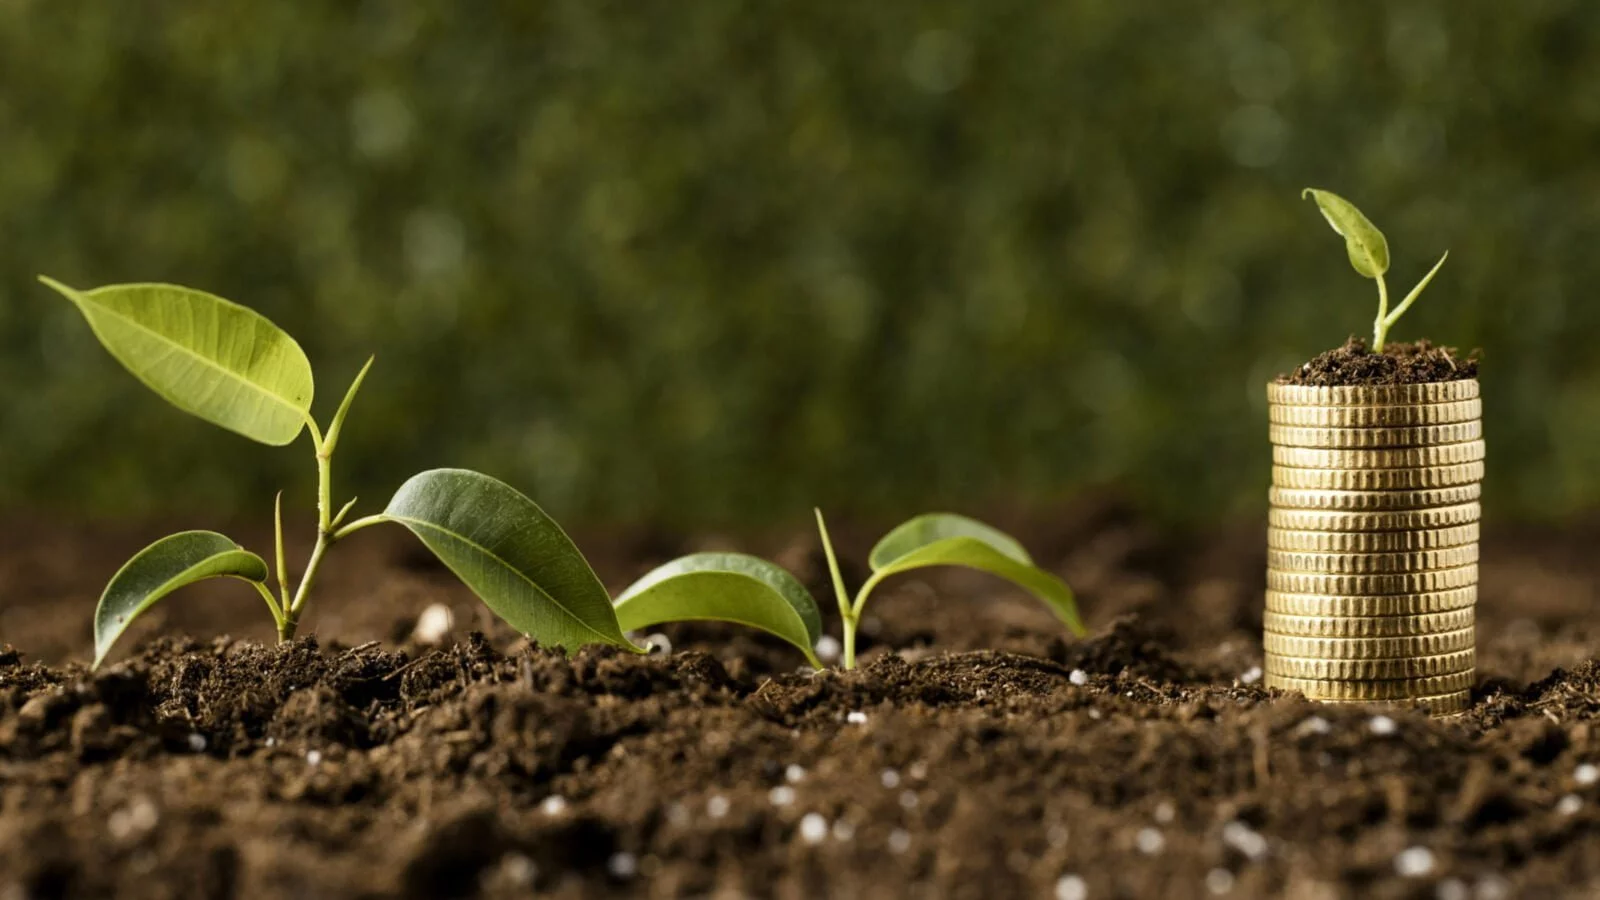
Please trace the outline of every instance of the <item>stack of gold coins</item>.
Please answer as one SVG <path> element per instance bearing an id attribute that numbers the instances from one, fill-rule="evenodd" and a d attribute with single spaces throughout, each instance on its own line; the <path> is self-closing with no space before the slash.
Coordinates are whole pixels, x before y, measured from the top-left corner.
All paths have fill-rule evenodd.
<path id="1" fill-rule="evenodd" d="M 1474 606 L 1476 601 L 1481 482 L 1485 457 L 1478 381 L 1461 380 L 1428 384 L 1326 387 L 1271 384 L 1268 390 L 1273 458 L 1264 643 L 1266 684 L 1327 702 L 1393 701 L 1422 706 L 1439 715 L 1466 709 L 1475 666 Z"/>

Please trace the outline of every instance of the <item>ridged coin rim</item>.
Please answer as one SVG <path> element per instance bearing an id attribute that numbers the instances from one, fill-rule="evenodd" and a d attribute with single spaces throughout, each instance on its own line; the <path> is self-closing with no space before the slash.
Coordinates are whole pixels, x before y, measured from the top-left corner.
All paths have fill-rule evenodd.
<path id="1" fill-rule="evenodd" d="M 1325 637 L 1281 634 L 1268 630 L 1263 635 L 1263 650 L 1280 656 L 1330 660 L 1381 660 L 1437 656 L 1475 647 L 1475 626 L 1428 634 L 1382 637 Z"/>
<path id="2" fill-rule="evenodd" d="M 1388 553 L 1444 549 L 1465 546 L 1479 541 L 1481 529 L 1476 522 L 1442 528 L 1418 528 L 1406 530 L 1367 531 L 1351 533 L 1332 530 L 1298 530 L 1269 526 L 1267 541 L 1268 549 L 1314 553 Z"/>
<path id="3" fill-rule="evenodd" d="M 1467 606 L 1449 611 L 1411 615 L 1361 616 L 1296 615 L 1267 610 L 1263 616 L 1263 631 L 1283 635 L 1334 638 L 1374 638 L 1432 634 L 1471 628 L 1475 626 L 1475 606 Z"/>
<path id="4" fill-rule="evenodd" d="M 1481 391 L 1479 381 L 1475 378 L 1420 384 L 1388 385 L 1349 385 L 1327 386 L 1295 385 L 1272 382 L 1267 385 L 1268 402 L 1288 405 L 1321 406 L 1365 406 L 1378 405 L 1431 404 L 1464 401 L 1480 397 Z"/>
<path id="5" fill-rule="evenodd" d="M 1334 659 L 1288 656 L 1269 652 L 1264 654 L 1264 671 L 1274 675 L 1313 680 L 1365 681 L 1407 680 L 1472 671 L 1475 667 L 1475 648 L 1434 655 L 1379 659 Z"/>
<path id="6" fill-rule="evenodd" d="M 1269 441 L 1276 446 L 1353 450 L 1364 449 L 1388 449 L 1447 445 L 1474 441 L 1483 439 L 1482 419 L 1458 423 L 1391 428 L 1290 426 L 1273 424 L 1269 428 Z"/>
<path id="7" fill-rule="evenodd" d="M 1460 567 L 1422 572 L 1358 575 L 1324 574 L 1297 572 L 1281 572 L 1271 569 L 1267 570 L 1267 589 L 1284 593 L 1350 596 L 1431 593 L 1478 584 L 1478 566 L 1474 564 Z"/>
<path id="8" fill-rule="evenodd" d="M 1422 615 L 1474 608 L 1477 598 L 1477 584 L 1459 588 L 1430 592 L 1419 592 L 1384 595 L 1347 595 L 1313 594 L 1268 590 L 1265 595 L 1265 607 L 1268 612 L 1296 616 L 1365 617 Z"/>
<path id="9" fill-rule="evenodd" d="M 1476 399 L 1437 404 L 1356 406 L 1298 406 L 1269 404 L 1269 423 L 1280 425 L 1326 428 L 1391 428 L 1451 424 L 1482 419 L 1482 400 Z"/>
<path id="10" fill-rule="evenodd" d="M 1479 501 L 1482 493 L 1481 483 L 1472 483 L 1452 487 L 1411 490 L 1373 491 L 1365 490 L 1332 490 L 1288 488 L 1276 485 L 1269 488 L 1269 502 L 1274 508 L 1347 512 L 1406 511 L 1458 506 Z"/>
<path id="11" fill-rule="evenodd" d="M 1471 484 L 1483 480 L 1485 464 L 1479 461 L 1454 465 L 1427 467 L 1367 469 L 1327 469 L 1297 468 L 1279 465 L 1272 466 L 1272 483 L 1276 486 L 1293 489 L 1364 491 L 1412 490 L 1442 488 Z"/>
<path id="12" fill-rule="evenodd" d="M 1300 678 L 1267 673 L 1262 681 L 1265 687 L 1288 691 L 1299 691 L 1311 699 L 1351 702 L 1388 701 L 1449 694 L 1470 690 L 1476 679 L 1474 670 L 1465 670 L 1445 675 L 1406 679 L 1351 681 Z"/>
<path id="13" fill-rule="evenodd" d="M 1277 571 L 1322 574 L 1402 574 L 1456 568 L 1479 562 L 1479 548 L 1477 542 L 1453 547 L 1413 551 L 1387 552 L 1311 552 L 1268 548 L 1268 566 Z"/>
<path id="14" fill-rule="evenodd" d="M 1357 512 L 1324 509 L 1274 508 L 1269 509 L 1269 528 L 1285 532 L 1306 533 L 1404 533 L 1471 525 L 1476 526 L 1482 515 L 1481 503 L 1470 502 L 1447 506 L 1419 509 Z"/>
<path id="15" fill-rule="evenodd" d="M 1273 446 L 1273 464 L 1291 468 L 1330 469 L 1342 470 L 1353 469 L 1432 468 L 1484 461 L 1486 457 L 1486 442 L 1480 439 L 1457 444 L 1420 447 L 1348 450 L 1281 446 Z"/>

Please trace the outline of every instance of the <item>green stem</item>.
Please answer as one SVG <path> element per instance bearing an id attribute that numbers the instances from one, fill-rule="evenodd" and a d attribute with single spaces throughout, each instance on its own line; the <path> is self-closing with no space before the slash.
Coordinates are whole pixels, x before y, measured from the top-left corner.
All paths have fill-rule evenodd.
<path id="1" fill-rule="evenodd" d="M 1378 314 L 1374 322 L 1374 336 L 1372 352 L 1381 353 L 1385 347 L 1387 333 L 1392 322 L 1388 316 L 1389 298 L 1385 279 L 1381 273 L 1375 276 L 1379 292 L 1380 301 Z"/>
<path id="2" fill-rule="evenodd" d="M 844 669 L 851 670 L 855 668 L 855 656 L 857 625 L 857 621 L 854 617 L 846 616 L 843 621 L 843 659 L 842 664 Z"/>
<path id="3" fill-rule="evenodd" d="M 378 514 L 361 518 L 350 522 L 340 527 L 331 535 L 330 540 L 334 541 L 341 540 L 353 533 L 367 527 L 389 521 L 388 517 L 382 514 Z"/>

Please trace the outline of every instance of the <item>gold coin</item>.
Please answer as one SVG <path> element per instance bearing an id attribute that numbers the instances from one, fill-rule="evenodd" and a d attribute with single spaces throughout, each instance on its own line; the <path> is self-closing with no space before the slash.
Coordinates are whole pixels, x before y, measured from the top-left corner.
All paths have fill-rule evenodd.
<path id="1" fill-rule="evenodd" d="M 1294 468 L 1276 465 L 1272 469 L 1273 485 L 1294 489 L 1375 491 L 1412 490 L 1458 486 L 1482 481 L 1485 466 L 1481 461 L 1456 465 L 1428 467 L 1380 469 L 1328 469 Z"/>
<path id="2" fill-rule="evenodd" d="M 1482 399 L 1472 399 L 1457 402 L 1421 405 L 1366 406 L 1293 406 L 1269 404 L 1269 421 L 1274 424 L 1301 427 L 1334 428 L 1396 428 L 1460 423 L 1482 419 Z"/>
<path id="3" fill-rule="evenodd" d="M 1379 659 L 1332 659 L 1297 656 L 1286 656 L 1268 652 L 1264 654 L 1264 668 L 1266 673 L 1300 679 L 1351 681 L 1375 681 L 1423 678 L 1471 671 L 1475 664 L 1475 652 L 1472 648 L 1434 655 Z"/>
<path id="4" fill-rule="evenodd" d="M 1264 630 L 1275 634 L 1335 638 L 1365 638 L 1431 634 L 1473 628 L 1475 621 L 1475 609 L 1470 606 L 1445 612 L 1416 615 L 1360 616 L 1295 615 L 1267 611 L 1263 617 Z"/>
<path id="5" fill-rule="evenodd" d="M 1475 673 L 1469 669 L 1440 676 L 1390 680 L 1360 681 L 1319 680 L 1277 675 L 1268 670 L 1263 682 L 1266 687 L 1289 691 L 1299 691 L 1311 699 L 1329 701 L 1360 702 L 1398 700 L 1414 697 L 1435 696 L 1469 690 L 1475 680 Z"/>
<path id="6" fill-rule="evenodd" d="M 1370 596 L 1359 596 L 1295 593 L 1270 590 L 1265 593 L 1265 604 L 1268 614 L 1308 617 L 1404 617 L 1474 609 L 1478 587 L 1474 585 L 1442 591 Z"/>
<path id="7" fill-rule="evenodd" d="M 1366 406 L 1434 404 L 1470 400 L 1480 397 L 1479 383 L 1475 378 L 1423 384 L 1383 385 L 1310 386 L 1268 383 L 1267 394 L 1270 403 L 1305 406 Z"/>
<path id="8" fill-rule="evenodd" d="M 1429 593 L 1476 585 L 1478 580 L 1478 567 L 1474 565 L 1420 572 L 1377 574 L 1332 574 L 1267 571 L 1267 589 L 1284 593 L 1352 596 Z"/>
<path id="9" fill-rule="evenodd" d="M 1384 701 L 1322 700 L 1316 701 L 1333 705 L 1342 705 L 1380 703 L 1419 708 L 1434 716 L 1445 716 L 1467 710 L 1471 705 L 1471 690 L 1463 690 L 1448 694 L 1425 696 L 1416 696 Z"/>
<path id="10" fill-rule="evenodd" d="M 1444 528 L 1420 528 L 1413 530 L 1372 531 L 1348 533 L 1337 530 L 1294 530 L 1272 527 L 1268 528 L 1268 546 L 1273 549 L 1323 553 L 1385 553 L 1458 547 L 1478 542 L 1480 534 L 1479 526 L 1476 522 Z"/>
<path id="11" fill-rule="evenodd" d="M 1270 425 L 1269 438 L 1274 445 L 1314 448 L 1341 449 L 1372 449 L 1414 447 L 1445 445 L 1478 440 L 1484 436 L 1481 419 L 1462 423 L 1395 428 L 1368 428 L 1300 427 L 1281 425 Z"/>
<path id="12" fill-rule="evenodd" d="M 1475 628 L 1468 627 L 1453 631 L 1430 634 L 1383 637 L 1320 637 L 1277 634 L 1269 631 L 1264 633 L 1263 644 L 1267 652 L 1286 657 L 1298 657 L 1331 660 L 1379 660 L 1397 658 L 1431 657 L 1475 647 Z"/>
<path id="13" fill-rule="evenodd" d="M 1346 512 L 1315 509 L 1273 508 L 1269 510 L 1269 526 L 1283 534 L 1328 532 L 1347 533 L 1385 532 L 1416 533 L 1420 529 L 1446 529 L 1468 525 L 1475 527 L 1481 516 L 1481 505 L 1475 502 L 1437 508 L 1367 512 Z"/>
<path id="14" fill-rule="evenodd" d="M 1348 450 L 1277 446 L 1273 446 L 1273 462 L 1278 465 L 1296 468 L 1331 469 L 1382 469 L 1450 466 L 1485 460 L 1485 441 L 1477 440 L 1464 443 L 1422 447 Z"/>
<path id="15" fill-rule="evenodd" d="M 1298 489 L 1274 485 L 1269 491 L 1269 500 L 1272 506 L 1279 509 L 1321 510 L 1347 512 L 1361 512 L 1403 510 L 1426 510 L 1436 507 L 1457 506 L 1479 500 L 1482 488 L 1480 482 L 1451 487 L 1411 490 L 1394 490 L 1386 491 Z"/>
<path id="16" fill-rule="evenodd" d="M 1440 549 L 1383 553 L 1315 553 L 1273 549 L 1268 550 L 1268 565 L 1277 571 L 1336 574 L 1381 574 L 1422 572 L 1431 570 L 1456 568 L 1478 562 L 1479 547 L 1475 542 L 1467 545 Z"/>

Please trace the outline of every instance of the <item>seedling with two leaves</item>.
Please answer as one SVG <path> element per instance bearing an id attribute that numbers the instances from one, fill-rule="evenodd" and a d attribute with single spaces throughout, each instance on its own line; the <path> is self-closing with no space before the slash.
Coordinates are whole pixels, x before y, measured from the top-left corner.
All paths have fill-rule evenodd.
<path id="1" fill-rule="evenodd" d="M 968 567 L 1010 580 L 1043 601 L 1076 634 L 1084 634 L 1072 591 L 1062 579 L 1036 566 L 1018 541 L 983 522 L 953 514 L 927 514 L 916 517 L 891 530 L 869 553 L 871 573 L 852 598 L 847 590 L 823 516 L 816 511 L 817 526 L 843 623 L 842 660 L 845 669 L 855 668 L 858 627 L 869 596 L 888 577 L 916 569 L 944 566 Z M 650 618 L 659 618 L 676 603 L 684 603 L 683 618 L 719 618 L 751 625 L 778 635 L 802 650 L 814 665 L 820 665 L 811 651 L 820 636 L 820 619 L 815 602 L 800 581 L 777 565 L 745 554 L 705 553 L 683 557 L 657 568 L 621 594 L 616 609 L 626 628 L 635 626 L 634 607 L 652 610 Z M 795 613 L 778 620 L 754 621 L 750 611 L 783 612 L 782 599 Z M 708 615 L 711 597 L 720 597 L 718 615 Z"/>
<path id="2" fill-rule="evenodd" d="M 1345 239 L 1348 258 L 1355 270 L 1363 276 L 1376 281 L 1379 297 L 1378 313 L 1375 319 L 1372 352 L 1381 353 L 1385 347 L 1389 330 L 1412 305 L 1435 276 L 1448 257 L 1448 251 L 1391 312 L 1385 276 L 1390 264 L 1389 248 L 1385 237 L 1361 211 L 1344 198 L 1324 190 L 1305 188 L 1301 195 L 1313 199 L 1334 231 Z"/>

